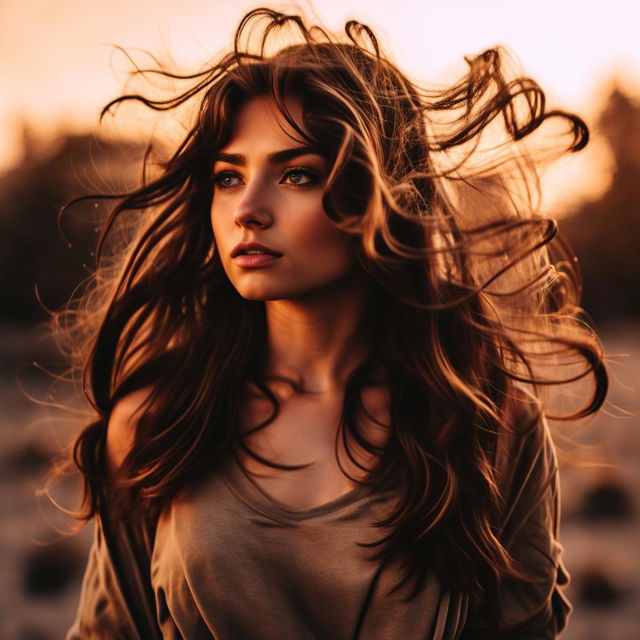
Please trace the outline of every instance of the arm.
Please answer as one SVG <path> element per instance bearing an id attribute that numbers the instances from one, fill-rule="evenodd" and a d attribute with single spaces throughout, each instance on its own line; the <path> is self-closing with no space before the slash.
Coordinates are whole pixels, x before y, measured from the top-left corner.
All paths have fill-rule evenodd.
<path id="1" fill-rule="evenodd" d="M 489 623 L 482 603 L 472 612 L 460 640 L 553 640 L 565 626 L 571 607 L 559 588 L 568 583 L 568 575 L 561 561 L 562 548 L 557 541 L 559 520 L 559 496 L 557 458 L 546 421 L 539 413 L 532 427 L 524 433 L 508 437 L 513 440 L 498 456 L 498 468 L 502 469 L 505 491 L 505 514 L 501 530 L 501 541 L 513 558 L 515 566 L 521 573 L 521 577 L 505 579 L 499 589 L 496 614 L 498 622 Z"/>
<path id="2" fill-rule="evenodd" d="M 77 640 L 89 638 L 117 638 L 125 640 L 152 640 L 162 637 L 156 621 L 154 595 L 150 581 L 150 560 L 155 534 L 155 522 L 145 514 L 128 521 L 114 520 L 104 511 L 96 521 L 96 531 L 83 581 L 79 606 L 75 622 L 67 635 L 67 640 Z M 146 396 L 138 392 L 118 402 L 110 418 L 107 433 L 107 467 L 112 474 L 116 474 L 133 440 L 132 434 L 135 427 L 135 418 Z"/>
<path id="3" fill-rule="evenodd" d="M 153 530 L 150 523 L 137 522 L 112 525 L 99 518 L 96 523 L 96 531 L 82 585 L 79 607 L 73 627 L 68 632 L 66 640 L 78 640 L 90 638 L 116 638 L 124 640 L 151 640 L 161 637 L 155 617 L 154 595 L 150 583 L 150 558 Z"/>

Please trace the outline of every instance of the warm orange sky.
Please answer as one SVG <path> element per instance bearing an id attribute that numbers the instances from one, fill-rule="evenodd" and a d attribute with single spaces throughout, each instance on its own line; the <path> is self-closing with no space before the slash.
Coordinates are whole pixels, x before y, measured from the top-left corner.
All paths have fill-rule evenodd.
<path id="1" fill-rule="evenodd" d="M 37 131 L 50 136 L 54 130 L 69 127 L 80 130 L 94 126 L 100 106 L 120 92 L 123 75 L 113 71 L 126 69 L 123 58 L 113 58 L 110 44 L 146 49 L 161 56 L 169 50 L 178 64 L 196 66 L 227 45 L 240 17 L 248 9 L 263 3 L 257 0 L 57 0 L 0 0 L 0 169 L 20 158 L 20 121 L 29 121 Z M 597 101 L 615 73 L 632 92 L 640 85 L 640 2 L 636 0 L 611 0 L 595 2 L 591 0 L 458 0 L 319 0 L 314 5 L 317 13 L 330 28 L 341 29 L 346 19 L 354 17 L 372 25 L 403 70 L 425 83 L 451 81 L 465 70 L 462 55 L 475 53 L 498 43 L 508 46 L 516 55 L 527 74 L 539 81 L 548 93 L 550 101 L 589 116 L 597 109 Z M 279 9 L 292 4 L 267 3 Z"/>

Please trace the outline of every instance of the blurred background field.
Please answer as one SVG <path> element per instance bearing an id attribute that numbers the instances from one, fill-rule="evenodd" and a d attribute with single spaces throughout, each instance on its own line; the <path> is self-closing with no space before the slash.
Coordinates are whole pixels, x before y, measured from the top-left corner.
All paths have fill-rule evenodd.
<path id="1" fill-rule="evenodd" d="M 92 528 L 62 540 L 56 530 L 74 524 L 37 491 L 49 464 L 83 421 L 81 413 L 55 408 L 56 402 L 81 411 L 82 403 L 64 382 L 53 384 L 52 374 L 65 368 L 46 327 L 46 308 L 59 309 L 90 272 L 99 222 L 106 205 L 82 204 L 58 221 L 58 208 L 72 196 L 98 191 L 117 191 L 136 181 L 143 147 L 131 115 L 128 128 L 95 127 L 95 113 L 122 87 L 75 78 L 76 93 L 60 97 L 51 86 L 67 92 L 65 78 L 86 63 L 68 53 L 55 70 L 44 57 L 13 78 L 3 55 L 0 59 L 0 82 L 15 82 L 15 91 L 0 93 L 0 220 L 0 531 L 0 640 L 43 640 L 61 638 L 73 619 Z M 541 16 L 511 25 L 499 2 L 489 2 L 480 16 L 469 6 L 458 48 L 465 54 L 502 41 L 519 53 L 525 69 L 550 90 L 554 102 L 587 116 L 595 140 L 581 160 L 565 160 L 546 177 L 548 211 L 561 218 L 560 229 L 579 257 L 584 280 L 584 304 L 602 338 L 611 365 L 612 391 L 604 412 L 583 424 L 554 426 L 559 447 L 566 452 L 562 468 L 563 516 L 561 540 L 572 579 L 568 594 L 576 607 L 564 640 L 640 640 L 640 315 L 640 88 L 637 84 L 640 53 L 616 62 L 600 52 L 602 65 L 578 82 L 558 60 L 561 76 L 545 75 L 546 68 L 529 45 Z M 164 45 L 175 47 L 170 38 L 204 58 L 205 36 L 194 27 L 196 17 L 206 14 L 211 20 L 211 43 L 205 42 L 208 55 L 225 44 L 241 13 L 254 4 L 242 3 L 233 12 L 217 3 L 189 0 L 191 26 L 169 32 L 170 19 L 182 19 L 159 2 L 157 19 L 150 6 L 133 9 L 122 44 L 154 47 L 148 40 L 149 23 Z M 74 18 L 76 39 L 96 28 L 87 9 L 69 0 L 54 5 L 37 0 L 44 14 L 37 20 L 23 18 L 24 9 L 8 0 L 0 9 L 0 52 L 5 55 L 15 44 L 20 24 L 33 48 L 36 36 Z M 582 29 L 582 40 L 566 48 L 577 69 L 592 54 L 581 53 L 598 35 L 613 51 L 616 30 L 623 41 L 634 11 L 629 3 L 626 18 L 611 22 L 617 3 L 586 21 L 587 5 L 570 2 Z M 338 26 L 345 12 L 382 27 L 392 51 L 397 51 L 398 29 L 384 3 L 332 2 L 315 5 L 330 26 Z M 462 17 L 436 1 L 424 16 L 450 32 Z M 71 507 L 79 487 L 72 480 L 59 485 L 54 496 Z M 456 69 L 424 69 L 425 79 L 453 79 Z M 566 30 L 556 29 L 546 48 L 561 51 Z M 442 65 L 455 61 L 452 50 L 439 41 Z M 405 26 L 419 5 L 408 3 L 403 18 Z M 406 44 L 396 57 L 403 66 L 410 57 Z M 407 32 L 407 41 L 418 47 L 413 25 Z M 569 26 L 569 13 L 555 17 Z M 174 34 L 193 37 L 187 45 Z M 423 72 L 416 61 L 411 73 Z M 562 72 L 568 93 L 563 94 Z"/>

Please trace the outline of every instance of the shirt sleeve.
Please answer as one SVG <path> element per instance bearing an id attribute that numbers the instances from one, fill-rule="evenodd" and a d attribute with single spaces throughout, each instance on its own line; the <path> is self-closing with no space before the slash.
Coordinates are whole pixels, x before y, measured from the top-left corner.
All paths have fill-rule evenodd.
<path id="1" fill-rule="evenodd" d="M 150 558 L 153 540 L 153 526 L 144 519 L 130 522 L 110 523 L 104 518 L 97 518 L 95 535 L 82 585 L 79 605 L 74 624 L 67 633 L 66 640 L 108 639 L 137 640 L 154 640 L 162 637 L 156 621 L 153 591 L 150 582 Z"/>
<path id="2" fill-rule="evenodd" d="M 557 539 L 559 524 L 559 487 L 557 457 L 546 420 L 536 406 L 535 415 L 522 418 L 524 430 L 517 428 L 498 453 L 497 466 L 504 479 L 505 512 L 501 528 L 501 541 L 510 554 L 520 577 L 504 579 L 499 588 L 497 602 L 490 619 L 481 602 L 471 613 L 460 640 L 554 640 L 566 625 L 571 607 L 561 590 L 570 579 L 561 559 L 562 548 Z"/>

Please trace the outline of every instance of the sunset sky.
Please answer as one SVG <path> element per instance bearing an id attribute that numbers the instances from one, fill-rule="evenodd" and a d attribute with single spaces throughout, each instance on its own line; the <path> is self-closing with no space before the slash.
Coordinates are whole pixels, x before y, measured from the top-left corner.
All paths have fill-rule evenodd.
<path id="1" fill-rule="evenodd" d="M 112 44 L 130 49 L 145 49 L 164 58 L 169 51 L 174 61 L 185 68 L 197 67 L 227 45 L 242 13 L 262 3 L 244 0 L 83 0 L 0 0 L 0 169 L 12 165 L 21 155 L 21 123 L 25 122 L 46 139 L 61 129 L 88 130 L 95 126 L 100 107 L 121 91 L 126 65 L 122 56 L 114 56 Z M 636 0 L 539 0 L 534 3 L 521 0 L 397 0 L 319 0 L 312 5 L 304 1 L 297 5 L 304 8 L 314 7 L 317 15 L 333 30 L 341 29 L 346 19 L 357 18 L 371 25 L 401 68 L 424 84 L 448 82 L 465 71 L 463 56 L 503 43 L 515 54 L 523 69 L 547 90 L 551 103 L 591 116 L 595 114 L 614 77 L 630 92 L 640 93 L 640 3 Z M 292 8 L 294 4 L 267 3 L 276 8 Z"/>

